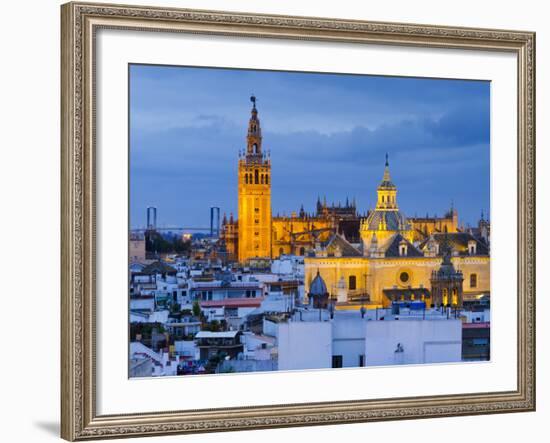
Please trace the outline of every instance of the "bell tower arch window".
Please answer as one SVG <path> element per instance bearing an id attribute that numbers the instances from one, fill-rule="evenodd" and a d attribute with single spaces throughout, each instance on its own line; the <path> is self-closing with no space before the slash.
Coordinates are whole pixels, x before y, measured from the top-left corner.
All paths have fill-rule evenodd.
<path id="1" fill-rule="evenodd" d="M 259 184 L 259 171 L 257 169 L 254 171 L 255 181 L 254 179 L 255 184 Z"/>

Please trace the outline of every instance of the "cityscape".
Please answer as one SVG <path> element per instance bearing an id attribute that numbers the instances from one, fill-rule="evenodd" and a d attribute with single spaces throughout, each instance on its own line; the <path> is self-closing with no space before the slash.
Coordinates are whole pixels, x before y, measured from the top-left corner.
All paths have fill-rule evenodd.
<path id="1" fill-rule="evenodd" d="M 353 190 L 341 201 L 328 201 L 326 195 L 331 193 L 331 179 L 314 194 L 297 179 L 294 192 L 307 194 L 311 199 L 296 207 L 290 205 L 281 211 L 274 210 L 279 165 L 285 163 L 269 145 L 268 124 L 260 122 L 260 96 L 246 94 L 242 99 L 250 99 L 248 114 L 241 117 L 242 146 L 235 148 L 233 165 L 218 161 L 235 177 L 235 186 L 227 188 L 212 205 L 199 191 L 186 193 L 201 210 L 196 219 L 187 219 L 179 225 L 161 222 L 164 210 L 154 200 L 130 209 L 146 221 L 142 227 L 131 218 L 129 237 L 129 377 L 189 376 L 196 375 L 420 364 L 454 363 L 490 360 L 490 226 L 488 201 L 475 221 L 465 222 L 461 212 L 473 213 L 471 207 L 458 207 L 451 194 L 440 215 L 408 215 L 399 207 L 400 173 L 395 174 L 392 150 L 372 156 L 377 184 L 363 193 L 367 198 L 357 199 Z M 424 201 L 446 191 L 445 183 L 439 183 L 416 201 L 419 213 L 427 211 Z"/>

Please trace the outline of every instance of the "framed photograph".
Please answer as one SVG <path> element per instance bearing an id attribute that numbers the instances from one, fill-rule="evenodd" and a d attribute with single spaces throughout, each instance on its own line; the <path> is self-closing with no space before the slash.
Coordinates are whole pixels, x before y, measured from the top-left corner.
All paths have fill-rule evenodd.
<path id="1" fill-rule="evenodd" d="M 62 5 L 62 437 L 68 440 L 205 432 L 527 411 L 535 410 L 535 34 L 530 32 L 99 4 L 75 2 Z"/>

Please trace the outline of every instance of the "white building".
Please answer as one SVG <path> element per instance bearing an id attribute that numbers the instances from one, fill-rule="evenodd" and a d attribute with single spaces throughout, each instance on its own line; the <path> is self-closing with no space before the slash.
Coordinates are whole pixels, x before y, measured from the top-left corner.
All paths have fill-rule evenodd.
<path id="1" fill-rule="evenodd" d="M 330 368 L 332 365 L 332 326 L 331 322 L 315 322 L 311 321 L 297 322 L 290 321 L 283 323 L 279 323 L 277 335 L 278 339 L 278 370 L 285 370 L 310 369 Z"/>
<path id="2" fill-rule="evenodd" d="M 365 352 L 366 366 L 374 366 L 404 364 L 441 363 L 446 362 L 460 362 L 462 351 L 462 322 L 457 319 L 424 320 L 418 319 L 401 319 L 399 320 L 369 321 L 365 323 Z"/>
<path id="3" fill-rule="evenodd" d="M 194 340 L 174 340 L 174 348 L 177 355 L 189 360 L 198 360 L 200 357 L 199 349 L 197 347 Z"/>
<path id="4" fill-rule="evenodd" d="M 358 311 L 336 311 L 331 320 L 327 311 L 321 311 L 321 322 L 318 309 L 296 314 L 289 322 L 274 323 L 264 322 L 265 333 L 278 337 L 278 347 L 279 369 L 283 370 L 350 367 L 451 362 L 461 362 L 462 340 L 461 320 L 450 318 L 433 311 L 424 316 L 407 315 L 389 316 L 376 320 L 375 313 L 369 311 L 363 318 Z"/>

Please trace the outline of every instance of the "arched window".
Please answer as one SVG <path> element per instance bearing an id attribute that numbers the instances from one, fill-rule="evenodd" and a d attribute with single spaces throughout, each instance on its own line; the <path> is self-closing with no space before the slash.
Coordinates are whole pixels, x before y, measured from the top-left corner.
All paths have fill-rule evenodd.
<path id="1" fill-rule="evenodd" d="M 452 304 L 453 306 L 457 306 L 458 304 L 458 293 L 456 288 L 453 288 L 452 293 Z"/>
<path id="2" fill-rule="evenodd" d="M 305 255 L 305 248 L 303 247 L 301 247 L 299 253 L 300 251 L 300 255 L 303 256 Z"/>
<path id="3" fill-rule="evenodd" d="M 356 288 L 356 276 L 354 275 L 350 275 L 348 279 L 348 289 L 351 290 L 355 290 Z"/>
<path id="4" fill-rule="evenodd" d="M 269 184 L 269 176 L 267 173 L 265 176 L 265 184 Z"/>
<path id="5" fill-rule="evenodd" d="M 384 203 L 385 202 L 385 198 L 383 194 L 382 196 L 382 202 Z"/>
<path id="6" fill-rule="evenodd" d="M 259 171 L 257 169 L 254 171 L 255 177 L 255 184 L 259 184 Z"/>
<path id="7" fill-rule="evenodd" d="M 474 274 L 470 274 L 470 288 L 476 288 L 477 286 L 477 274 L 473 273 Z"/>
<path id="8" fill-rule="evenodd" d="M 448 303 L 448 290 L 445 288 L 443 290 L 442 303 L 445 307 Z"/>
<path id="9" fill-rule="evenodd" d="M 261 184 L 264 184 L 264 174 L 261 174 Z"/>
<path id="10" fill-rule="evenodd" d="M 253 153 L 256 154 L 258 153 L 258 148 L 257 144 L 254 144 L 253 147 Z"/>
<path id="11" fill-rule="evenodd" d="M 245 174 L 245 184 L 248 184 L 249 180 L 248 179 L 248 174 Z"/>

